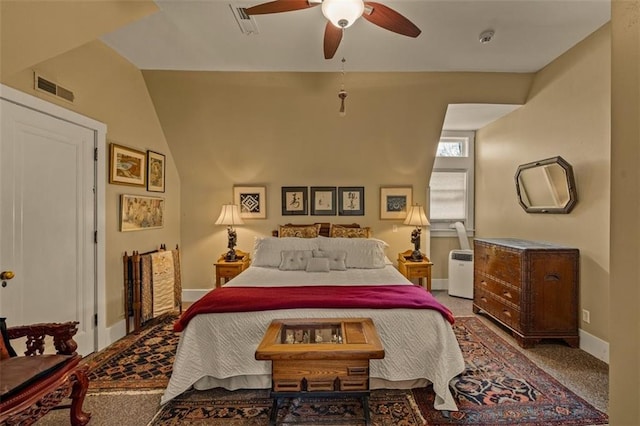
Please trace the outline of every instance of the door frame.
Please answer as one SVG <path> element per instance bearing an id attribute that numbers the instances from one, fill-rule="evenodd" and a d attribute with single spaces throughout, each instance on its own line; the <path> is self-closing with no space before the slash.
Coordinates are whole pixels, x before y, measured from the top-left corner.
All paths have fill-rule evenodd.
<path id="1" fill-rule="evenodd" d="M 106 136 L 107 128 L 106 124 L 100 122 L 39 98 L 4 85 L 0 83 L 0 98 L 10 102 L 56 118 L 94 131 L 94 140 L 98 159 L 95 163 L 95 229 L 97 233 L 97 241 L 95 253 L 95 304 L 94 311 L 97 315 L 98 320 L 95 329 L 97 334 L 96 338 L 97 350 L 101 350 L 110 343 L 106 323 L 106 279 L 105 264 L 106 228 L 105 223 L 106 161 Z"/>

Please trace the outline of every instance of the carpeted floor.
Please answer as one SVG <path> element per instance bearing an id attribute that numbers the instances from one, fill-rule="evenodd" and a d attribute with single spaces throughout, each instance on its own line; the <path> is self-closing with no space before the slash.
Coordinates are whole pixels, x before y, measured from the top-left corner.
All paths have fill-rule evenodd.
<path id="1" fill-rule="evenodd" d="M 587 363 L 580 361 L 581 376 L 598 375 L 606 375 L 606 364 L 591 360 L 583 351 L 562 347 L 550 351 L 548 344 L 539 351 L 523 350 L 514 345 L 511 338 L 479 316 L 457 318 L 455 330 L 467 363 L 467 371 L 451 383 L 460 408 L 458 412 L 440 412 L 433 409 L 433 393 L 429 388 L 410 391 L 373 391 L 369 402 L 373 423 L 377 425 L 448 425 L 453 424 L 502 425 L 598 425 L 607 423 L 607 416 L 531 362 L 528 357 L 542 359 L 554 352 L 561 353 L 557 362 L 562 363 L 563 351 L 573 354 L 572 362 L 586 355 Z M 172 318 L 167 319 L 137 335 L 130 335 L 95 356 L 86 359 L 91 366 L 90 394 L 85 402 L 85 408 L 93 413 L 92 426 L 124 424 L 133 425 L 267 425 L 272 402 L 266 390 L 241 391 L 231 392 L 219 389 L 203 392 L 188 392 L 162 407 L 158 406 L 160 395 L 167 382 L 178 336 L 171 331 Z M 303 419 L 312 424 L 353 425 L 361 424 L 362 408 L 358 400 L 304 398 L 285 401 L 278 409 L 279 425 Z M 51 412 L 38 425 L 69 424 L 66 411 Z M 456 315 L 466 312 L 471 302 L 454 299 L 448 304 Z M 606 410 L 606 388 L 603 396 L 590 398 Z M 580 393 L 589 395 L 592 391 L 574 387 Z M 582 365 L 591 363 L 597 367 L 586 366 L 594 371 L 585 371 Z M 564 384 L 576 385 L 570 380 L 560 377 Z M 567 366 L 559 370 L 571 371 L 577 366 Z M 547 359 L 537 363 L 544 365 L 553 364 Z"/>

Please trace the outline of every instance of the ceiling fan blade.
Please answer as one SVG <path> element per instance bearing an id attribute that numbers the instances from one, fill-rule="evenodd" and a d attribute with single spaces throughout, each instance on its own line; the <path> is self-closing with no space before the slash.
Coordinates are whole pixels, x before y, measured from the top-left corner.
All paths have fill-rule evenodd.
<path id="1" fill-rule="evenodd" d="M 253 15 L 277 13 L 299 10 L 316 6 L 321 3 L 314 3 L 310 4 L 308 0 L 276 0 L 244 9 L 248 15 Z"/>
<path id="2" fill-rule="evenodd" d="M 404 16 L 392 9 L 382 4 L 375 2 L 371 2 L 365 1 L 365 10 L 362 17 L 372 23 L 390 31 L 410 37 L 416 37 L 422 32 L 419 28 Z"/>
<path id="3" fill-rule="evenodd" d="M 339 46 L 343 36 L 343 29 L 335 26 L 328 20 L 325 28 L 324 43 L 324 53 L 325 59 L 332 59 Z"/>

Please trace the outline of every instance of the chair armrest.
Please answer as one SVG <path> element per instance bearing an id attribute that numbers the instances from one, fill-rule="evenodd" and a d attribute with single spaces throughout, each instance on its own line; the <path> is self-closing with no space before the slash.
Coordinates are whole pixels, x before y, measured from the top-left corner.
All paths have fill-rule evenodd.
<path id="1" fill-rule="evenodd" d="M 26 345 L 27 349 L 23 354 L 27 356 L 40 355 L 44 353 L 44 341 L 47 336 L 53 337 L 53 342 L 58 354 L 69 355 L 76 355 L 77 344 L 73 338 L 77 331 L 79 322 L 75 321 L 62 323 L 43 323 L 31 325 L 8 327 L 7 332 L 9 339 L 14 339 L 27 337 Z"/>

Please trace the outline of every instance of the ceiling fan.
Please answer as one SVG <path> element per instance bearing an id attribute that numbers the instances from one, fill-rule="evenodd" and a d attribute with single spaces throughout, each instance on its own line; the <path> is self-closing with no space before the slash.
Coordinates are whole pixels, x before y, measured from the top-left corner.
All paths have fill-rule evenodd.
<path id="1" fill-rule="evenodd" d="M 323 14 L 328 20 L 325 30 L 324 39 L 324 53 L 325 59 L 331 59 L 337 50 L 343 37 L 344 29 L 349 27 L 361 16 L 368 21 L 380 27 L 399 34 L 415 38 L 422 32 L 419 28 L 401 14 L 382 4 L 375 2 L 359 0 L 276 0 L 244 9 L 248 15 L 255 15 L 277 13 L 299 10 L 314 7 L 321 4 Z"/>

